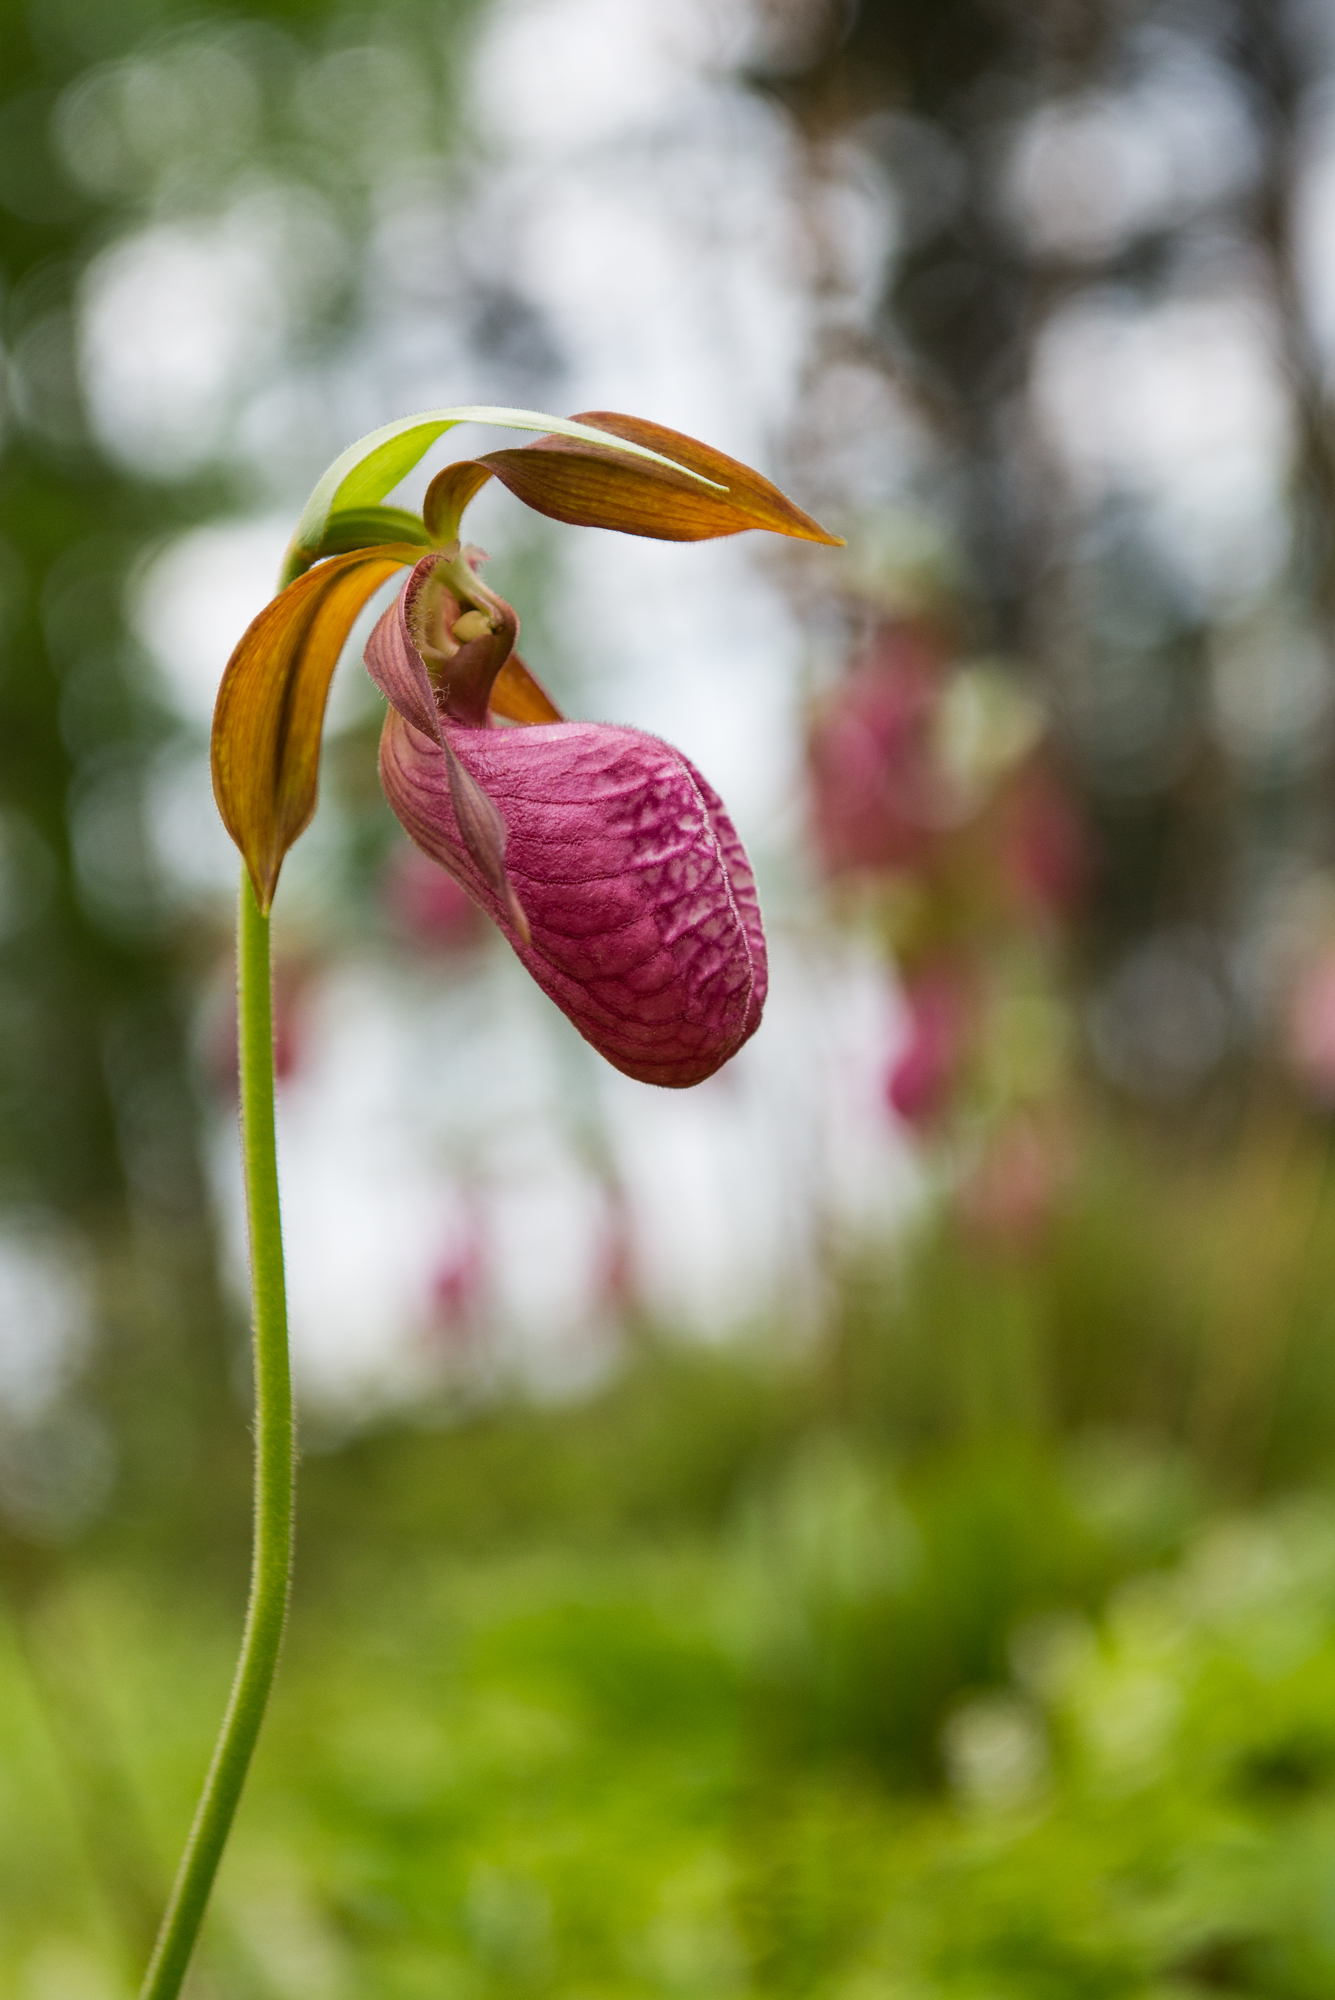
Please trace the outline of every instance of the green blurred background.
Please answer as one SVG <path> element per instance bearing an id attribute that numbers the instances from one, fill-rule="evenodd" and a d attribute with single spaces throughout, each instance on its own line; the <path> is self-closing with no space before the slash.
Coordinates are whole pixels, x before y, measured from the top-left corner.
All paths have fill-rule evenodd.
<path id="1" fill-rule="evenodd" d="M 378 702 L 349 659 L 332 708 L 319 820 L 291 859 L 277 909 L 280 1130 L 303 1436 L 298 1581 L 280 1685 L 192 1988 L 200 2000 L 809 1995 L 831 2000 L 1180 2000 L 1215 1993 L 1315 2000 L 1335 1984 L 1335 732 L 1335 286 L 1335 11 L 1328 0 L 407 0 L 377 7 L 0 0 L 0 1983 L 17 2000 L 110 2000 L 133 1993 L 221 1710 L 241 1621 L 248 1553 L 248 1388 L 229 1009 L 232 859 L 207 787 L 208 705 L 310 483 L 350 437 L 421 405 L 634 409 L 755 462 L 849 539 L 846 553 L 735 542 L 686 550 L 552 527 L 489 491 L 475 527 L 525 622 L 525 653 L 569 706 L 680 740 L 728 799 L 757 864 L 775 959 L 766 1026 L 725 1075 L 678 1101 L 607 1076 L 397 831 L 373 779 Z"/>

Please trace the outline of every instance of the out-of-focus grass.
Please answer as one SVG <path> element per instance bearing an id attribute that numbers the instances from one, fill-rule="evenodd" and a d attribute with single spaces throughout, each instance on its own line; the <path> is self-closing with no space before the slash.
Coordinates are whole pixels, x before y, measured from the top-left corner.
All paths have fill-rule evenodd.
<path id="1" fill-rule="evenodd" d="M 1228 1144 L 1214 1145 L 1184 1118 L 1180 1134 L 1135 1134 L 1086 1118 L 1068 1185 L 1035 1242 L 985 1242 L 965 1226 L 930 1222 L 907 1251 L 876 1251 L 854 1261 L 841 1282 L 836 1318 L 842 1407 L 849 1421 L 903 1450 L 917 1452 L 1000 1429 L 1062 1437 L 1106 1427 L 1175 1442 L 1216 1488 L 1238 1497 L 1326 1476 L 1335 1429 L 1335 1139 L 1295 1112 L 1264 1104 L 1249 1114 L 1233 1109 Z"/>
<path id="2" fill-rule="evenodd" d="M 200 2000 L 426 2000 L 427 1995 L 796 1995 L 974 2000 L 1235 1993 L 1313 2000 L 1335 1982 L 1335 1501 L 1311 1494 L 1332 1386 L 1319 1152 L 1300 1133 L 1208 1178 L 1125 1149 L 1086 1161 L 1042 1240 L 989 1248 L 939 1220 L 896 1256 L 860 1258 L 839 1283 L 823 1339 L 804 1353 L 640 1351 L 601 1394 L 563 1408 L 511 1403 L 451 1424 L 387 1431 L 311 1457 L 303 1469 L 300 1572 L 281 1684 L 221 1889 Z M 178 1534 L 115 1522 L 30 1585 L 0 1649 L 0 1991 L 23 2000 L 118 2000 L 189 1813 L 231 1668 L 244 1588 L 244 1520 L 202 1548 L 194 1515 Z"/>
<path id="3" fill-rule="evenodd" d="M 318 1588 L 298 1597 L 284 1678 L 224 1883 L 210 1992 L 295 1997 L 580 1994 L 1174 1995 L 1218 1990 L 1315 1997 L 1335 1974 L 1328 1886 L 1335 1853 L 1335 1508 L 1311 1501 L 1212 1526 L 1196 1523 L 1175 1466 L 1104 1448 L 1096 1462 L 974 1450 L 917 1477 L 831 1436 L 803 1442 L 708 1529 L 497 1540 L 466 1555 L 366 1537 L 325 1552 Z M 88 1643 L 83 1665 L 165 1854 L 180 1827 L 230 1662 L 233 1620 L 216 1592 L 177 1581 L 169 1591 L 96 1569 L 72 1577 L 44 1615 Z M 5 1991 L 34 1998 L 118 1993 L 114 1953 L 25 1676 L 11 1654 L 3 1662 Z M 1164 1566 L 1133 1571 L 1167 1529 L 1182 1547 Z"/>

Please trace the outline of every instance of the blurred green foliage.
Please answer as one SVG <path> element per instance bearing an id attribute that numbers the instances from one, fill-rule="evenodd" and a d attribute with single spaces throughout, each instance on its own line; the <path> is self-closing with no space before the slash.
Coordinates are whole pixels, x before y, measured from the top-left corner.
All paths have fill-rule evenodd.
<path id="1" fill-rule="evenodd" d="M 1045 1241 L 985 1255 L 954 1220 L 929 1218 L 895 1264 L 846 1269 L 816 1349 L 693 1352 L 647 1340 L 597 1396 L 565 1406 L 515 1401 L 363 1436 L 304 1464 L 301 1557 L 285 1671 L 224 1882 L 200 1993 L 233 1996 L 578 1994 L 928 1996 L 1317 1996 L 1335 1975 L 1329 1889 L 1335 1849 L 1335 1510 L 1312 1479 L 1331 1334 L 1320 1155 L 1292 1132 L 1271 1154 L 1273 1217 L 1293 1217 L 1269 1261 L 1228 1220 L 1244 1198 L 1258 1214 L 1255 1134 L 1245 1172 L 1190 1177 L 1121 1142 L 1075 1179 Z M 230 1665 L 244 1584 L 244 1509 L 235 1507 L 212 1545 L 111 1520 L 66 1558 L 4 1642 L 0 1707 L 0 1989 L 33 1999 L 128 1993 L 137 1926 L 184 1825 Z M 1247 1425 L 1228 1401 L 1247 1331 Z M 1210 1305 L 1252 1274 L 1232 1319 Z M 1124 1247 L 1115 1285 L 1098 1232 Z"/>

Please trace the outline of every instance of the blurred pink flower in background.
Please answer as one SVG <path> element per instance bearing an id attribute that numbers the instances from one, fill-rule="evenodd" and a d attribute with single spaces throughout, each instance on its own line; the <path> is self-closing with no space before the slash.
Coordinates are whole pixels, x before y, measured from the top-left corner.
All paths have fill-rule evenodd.
<path id="1" fill-rule="evenodd" d="M 486 1285 L 487 1262 L 484 1221 L 477 1207 L 472 1202 L 463 1209 L 454 1227 L 445 1233 L 429 1275 L 428 1338 L 433 1349 L 448 1355 L 470 1347 L 476 1333 Z"/>
<path id="2" fill-rule="evenodd" d="M 606 1190 L 607 1215 L 597 1255 L 594 1290 L 598 1306 L 618 1320 L 630 1319 L 640 1310 L 641 1298 L 632 1206 L 625 1189 L 609 1185 Z"/>
<path id="3" fill-rule="evenodd" d="M 930 1126 L 946 1110 L 962 1073 L 974 1035 L 978 1012 L 975 984 L 964 967 L 952 960 L 940 960 L 911 976 L 904 992 L 910 1021 L 907 1039 L 891 1065 L 884 1085 L 887 1102 L 899 1118 L 916 1129 Z"/>
<path id="4" fill-rule="evenodd" d="M 310 964 L 279 960 L 273 969 L 272 1010 L 275 1083 L 281 1085 L 291 1080 L 301 1067 L 305 1052 L 307 1003 L 313 973 Z M 224 1102 L 235 1105 L 239 1095 L 238 1044 L 234 985 L 229 981 L 225 1003 L 218 1006 L 205 1036 L 204 1065 L 211 1087 Z"/>
<path id="5" fill-rule="evenodd" d="M 1011 1116 L 988 1136 L 977 1164 L 959 1192 L 959 1213 L 972 1236 L 995 1249 L 1010 1251 L 1030 1249 L 1038 1242 L 1070 1177 L 1072 1165 L 1068 1135 L 1051 1120 L 1021 1112 Z"/>
<path id="6" fill-rule="evenodd" d="M 488 932 L 485 917 L 464 888 L 417 847 L 405 844 L 395 848 L 386 870 L 385 895 L 396 925 L 407 941 L 419 947 L 449 953 L 469 951 L 482 942 Z"/>
<path id="7" fill-rule="evenodd" d="M 1335 945 L 1330 946 L 1300 970 L 1290 992 L 1284 1038 L 1286 1055 L 1297 1078 L 1309 1094 L 1322 1106 L 1335 1108 Z"/>
<path id="8" fill-rule="evenodd" d="M 1058 918 L 1069 914 L 1078 906 L 1091 878 L 1092 860 L 1088 833 L 1073 801 L 1055 774 L 1041 763 L 1033 763 L 1017 777 L 1003 814 L 1000 853 L 1003 876 L 1020 901 L 1031 909 Z"/>
<path id="9" fill-rule="evenodd" d="M 809 737 L 808 753 L 815 835 L 827 873 L 911 867 L 922 857 L 935 832 L 948 818 L 948 788 L 937 753 L 934 731 L 945 666 L 939 642 L 931 631 L 915 625 L 886 622 L 858 657 L 814 722 Z"/>

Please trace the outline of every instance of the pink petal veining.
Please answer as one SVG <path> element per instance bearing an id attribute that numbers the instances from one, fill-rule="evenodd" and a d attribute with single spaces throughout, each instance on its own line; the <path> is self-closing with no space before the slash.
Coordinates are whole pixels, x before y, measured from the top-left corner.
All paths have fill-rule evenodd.
<path id="1" fill-rule="evenodd" d="M 639 731 L 586 722 L 476 732 L 444 723 L 456 756 L 506 820 L 506 870 L 532 927 L 527 946 L 463 844 L 440 748 L 391 709 L 382 738 L 381 777 L 388 799 L 411 837 L 459 880 L 498 923 L 533 976 L 607 1061 L 641 1081 L 679 1087 L 702 1081 L 733 1054 L 757 1027 L 765 994 L 766 959 L 754 882 L 740 842 L 716 797 L 678 751 Z"/>
<path id="2" fill-rule="evenodd" d="M 381 779 L 390 804 L 415 842 L 459 881 L 501 928 L 535 979 L 607 1061 L 639 1080 L 679 1088 L 705 1079 L 733 1054 L 758 1026 L 767 984 L 765 943 L 753 875 L 742 845 L 717 795 L 678 751 L 641 731 L 590 722 L 501 728 L 462 721 L 448 692 L 466 651 L 438 661 L 439 690 L 415 641 L 413 619 L 432 558 L 425 558 L 370 637 L 365 664 L 391 704 L 381 739 Z M 518 624 L 509 624 L 497 650 L 511 646 Z"/>

